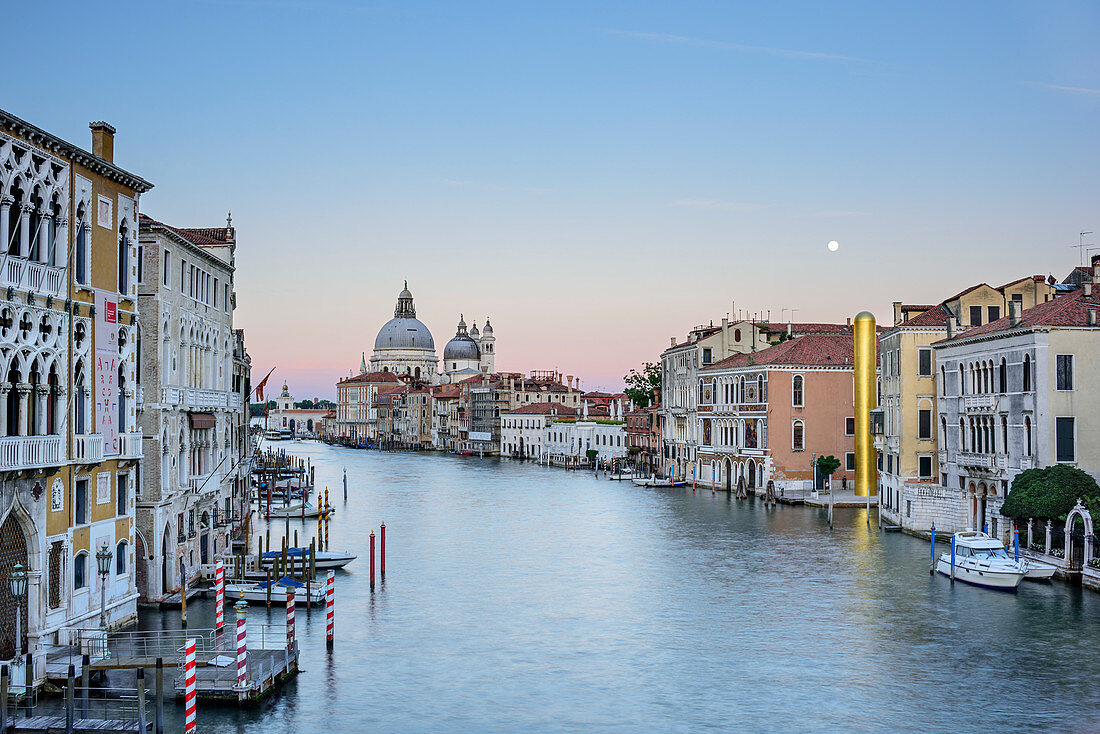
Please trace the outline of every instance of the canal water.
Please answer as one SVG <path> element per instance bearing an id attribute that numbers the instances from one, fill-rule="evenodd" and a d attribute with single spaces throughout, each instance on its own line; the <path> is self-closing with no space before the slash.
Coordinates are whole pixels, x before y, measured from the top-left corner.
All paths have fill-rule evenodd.
<path id="1" fill-rule="evenodd" d="M 323 612 L 297 613 L 303 672 L 284 692 L 256 711 L 198 707 L 201 730 L 218 732 L 485 731 L 888 731 L 904 729 L 1011 732 L 1100 730 L 1100 595 L 1065 586 L 1025 584 L 1016 595 L 973 588 L 928 575 L 928 543 L 868 526 L 863 510 L 838 510 L 836 528 L 829 532 L 823 511 L 734 500 L 720 492 L 642 488 L 581 473 L 498 459 L 349 450 L 312 443 L 283 444 L 292 453 L 311 458 L 338 511 L 331 525 L 331 546 L 360 552 L 360 558 L 336 578 L 336 646 L 325 652 Z M 383 521 L 387 527 L 387 578 L 371 593 L 368 580 L 367 535 Z M 192 627 L 213 625 L 213 601 L 198 601 L 187 610 Z M 148 626 L 178 626 L 177 611 L 142 613 Z M 248 619 L 282 623 L 285 611 L 252 606 Z M 169 730 L 182 731 L 182 708 L 168 706 Z M 291 530 L 310 538 L 316 522 L 291 521 Z M 349 475 L 348 501 L 342 500 L 341 468 Z M 271 540 L 281 539 L 285 522 L 275 521 Z"/>

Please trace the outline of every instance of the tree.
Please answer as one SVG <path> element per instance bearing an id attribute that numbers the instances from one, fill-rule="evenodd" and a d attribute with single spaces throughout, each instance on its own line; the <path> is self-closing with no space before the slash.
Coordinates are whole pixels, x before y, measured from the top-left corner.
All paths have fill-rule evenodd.
<path id="1" fill-rule="evenodd" d="M 624 393 L 638 408 L 648 407 L 654 403 L 654 391 L 660 392 L 662 384 L 661 366 L 655 363 L 645 362 L 640 372 L 633 369 L 624 378 L 626 385 Z"/>
<path id="2" fill-rule="evenodd" d="M 1082 499 L 1091 506 L 1100 503 L 1100 488 L 1094 478 L 1082 470 L 1064 465 L 1057 465 L 1046 468 L 1025 470 L 1014 478 L 1011 489 L 1000 510 L 1001 514 L 1007 517 L 1020 519 L 1035 518 L 1059 519 L 1065 517 L 1075 505 L 1078 499 Z"/>
<path id="3" fill-rule="evenodd" d="M 832 455 L 824 455 L 817 458 L 816 462 L 818 470 L 823 477 L 830 477 L 840 467 L 841 463 L 839 459 Z"/>
<path id="4" fill-rule="evenodd" d="M 587 449 L 586 452 L 586 456 L 589 461 L 594 461 L 598 455 L 598 451 L 595 449 Z"/>

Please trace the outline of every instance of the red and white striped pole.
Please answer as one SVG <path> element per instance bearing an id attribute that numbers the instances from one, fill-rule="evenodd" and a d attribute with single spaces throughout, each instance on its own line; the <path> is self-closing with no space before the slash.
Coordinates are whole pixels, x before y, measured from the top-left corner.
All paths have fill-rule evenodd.
<path id="1" fill-rule="evenodd" d="M 288 648 L 293 645 L 295 634 L 295 623 L 294 619 L 295 605 L 295 596 L 293 587 L 287 587 L 286 605 L 287 623 L 286 621 L 287 642 Z"/>
<path id="2" fill-rule="evenodd" d="M 234 606 L 237 617 L 236 629 L 237 633 L 237 687 L 243 689 L 247 687 L 247 650 L 246 627 L 246 619 L 247 603 L 242 599 Z"/>
<path id="3" fill-rule="evenodd" d="M 327 649 L 332 650 L 334 646 L 334 571 L 329 570 L 327 575 L 326 588 L 326 606 L 327 628 Z"/>
<path id="4" fill-rule="evenodd" d="M 223 633 L 224 582 L 224 566 L 222 560 L 217 560 L 215 568 L 215 629 L 218 634 Z"/>
<path id="5" fill-rule="evenodd" d="M 195 673 L 196 643 L 195 638 L 186 639 L 185 646 L 185 734 L 190 734 L 197 730 L 196 717 L 196 684 Z"/>

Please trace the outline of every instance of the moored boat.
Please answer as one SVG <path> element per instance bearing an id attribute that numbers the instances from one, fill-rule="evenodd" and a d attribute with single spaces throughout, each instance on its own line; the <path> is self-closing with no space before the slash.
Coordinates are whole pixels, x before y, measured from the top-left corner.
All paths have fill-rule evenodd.
<path id="1" fill-rule="evenodd" d="M 342 568 L 358 557 L 348 551 L 315 551 L 314 564 L 317 569 L 333 569 Z M 294 547 L 286 549 L 287 556 L 293 558 L 296 562 L 309 559 L 309 548 Z M 283 550 L 264 552 L 262 558 L 262 565 L 267 566 L 272 565 L 277 558 L 281 558 Z"/>
<path id="2" fill-rule="evenodd" d="M 303 504 L 299 503 L 288 506 L 273 507 L 269 513 L 266 513 L 268 517 L 313 518 L 317 518 L 321 513 L 320 509 L 307 502 L 306 502 L 303 510 Z M 335 507 L 329 506 L 325 514 L 330 515 L 335 513 Z"/>
<path id="3" fill-rule="evenodd" d="M 1027 574 L 1027 570 L 1023 563 L 1014 561 L 999 541 L 982 532 L 972 531 L 964 531 L 954 534 L 955 547 L 954 556 L 954 579 L 973 585 L 1002 590 L 1016 590 L 1019 585 Z M 937 572 L 948 577 L 952 577 L 952 555 L 949 551 L 941 554 L 937 560 L 936 567 Z"/>
<path id="4" fill-rule="evenodd" d="M 286 605 L 289 590 L 293 589 L 295 604 L 320 604 L 325 602 L 325 589 L 323 583 L 313 584 L 309 591 L 307 600 L 307 589 L 305 584 L 289 577 L 285 576 L 277 581 L 270 582 L 270 592 L 267 581 L 253 582 L 230 581 L 225 584 L 225 593 L 227 601 L 243 598 L 247 602 L 264 603 L 268 601 L 270 593 L 270 601 Z"/>
<path id="5" fill-rule="evenodd" d="M 685 486 L 686 481 L 682 480 L 678 480 L 663 479 L 654 477 L 652 478 L 632 478 L 631 481 L 638 486 L 662 488 L 672 488 Z"/>
<path id="6" fill-rule="evenodd" d="M 1026 570 L 1025 580 L 1034 581 L 1050 581 L 1053 577 L 1056 571 L 1056 566 L 1028 558 L 1024 558 L 1020 561 Z"/>

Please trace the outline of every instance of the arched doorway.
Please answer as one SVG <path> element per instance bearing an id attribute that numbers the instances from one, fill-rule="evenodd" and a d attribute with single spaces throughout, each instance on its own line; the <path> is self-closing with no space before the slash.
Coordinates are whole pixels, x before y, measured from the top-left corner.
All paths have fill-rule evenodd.
<path id="1" fill-rule="evenodd" d="M 747 470 L 748 488 L 753 490 L 757 486 L 756 479 L 756 460 L 750 459 L 747 465 Z"/>
<path id="2" fill-rule="evenodd" d="M 161 551 L 161 593 L 165 595 L 172 586 L 170 577 L 172 569 L 169 560 L 169 548 L 172 547 L 170 543 L 170 525 L 166 524 L 163 535 Z"/>
<path id="3" fill-rule="evenodd" d="M 1095 551 L 1092 547 L 1093 531 L 1093 524 L 1090 512 L 1079 501 L 1067 516 L 1064 532 L 1065 536 L 1065 554 L 1067 571 L 1078 572 L 1088 565 Z"/>
<path id="4" fill-rule="evenodd" d="M 296 433 L 295 432 L 295 421 L 293 418 L 289 420 L 289 432 L 292 434 Z"/>
<path id="5" fill-rule="evenodd" d="M 733 469 L 731 460 L 727 458 L 724 462 L 724 487 L 726 491 L 731 491 L 732 475 Z"/>
<path id="6" fill-rule="evenodd" d="M 148 562 L 145 542 L 140 533 L 135 530 L 135 582 L 139 595 L 139 601 L 147 601 L 148 597 Z"/>
<path id="7" fill-rule="evenodd" d="M 16 614 L 16 604 L 6 587 L 0 595 L 0 659 L 10 659 L 25 652 L 28 628 L 28 605 L 29 593 L 24 595 L 19 604 L 21 623 L 21 632 L 17 652 L 15 636 Z M 0 578 L 3 578 L 5 588 L 10 574 L 17 563 L 22 565 L 26 572 L 30 572 L 26 537 L 14 513 L 10 513 L 0 528 Z"/>
<path id="8" fill-rule="evenodd" d="M 312 433 L 314 429 L 314 424 L 312 419 L 307 419 L 307 431 L 308 433 Z"/>
<path id="9" fill-rule="evenodd" d="M 200 528 L 202 531 L 200 538 L 200 563 L 204 565 L 209 563 L 209 550 L 210 536 L 209 529 L 210 525 L 208 512 L 203 511 L 200 521 Z"/>

